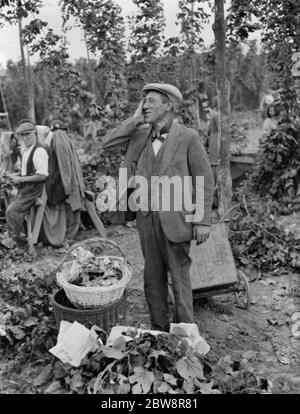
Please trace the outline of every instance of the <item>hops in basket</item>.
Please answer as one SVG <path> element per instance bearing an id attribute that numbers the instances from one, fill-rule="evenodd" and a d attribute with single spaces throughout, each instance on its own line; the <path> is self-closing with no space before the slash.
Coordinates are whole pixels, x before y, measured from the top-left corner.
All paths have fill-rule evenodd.
<path id="1" fill-rule="evenodd" d="M 71 277 L 68 282 L 76 286 L 89 287 L 111 286 L 117 283 L 122 279 L 123 275 L 122 265 L 119 260 L 107 257 L 96 257 L 90 252 L 81 248 L 74 252 L 74 256 L 78 258 L 72 265 L 70 271 Z"/>
<path id="2" fill-rule="evenodd" d="M 68 298 L 73 305 L 78 308 L 92 308 L 109 304 L 121 299 L 124 293 L 126 286 L 130 280 L 132 275 L 132 270 L 130 265 L 125 258 L 123 252 L 116 244 L 111 241 L 97 238 L 98 239 L 88 239 L 79 244 L 89 243 L 93 245 L 96 249 L 92 252 L 77 245 L 73 246 L 61 263 L 57 268 L 57 282 L 64 290 Z M 104 244 L 118 249 L 122 256 L 98 256 L 102 253 Z M 68 255 L 71 255 L 76 258 L 66 262 Z M 100 253 L 98 248 L 100 246 Z"/>
<path id="3" fill-rule="evenodd" d="M 82 264 L 77 270 L 78 273 L 76 278 L 69 283 L 79 286 L 84 286 L 88 287 L 95 286 L 109 286 L 119 282 L 122 278 L 122 270 L 118 261 L 109 259 L 109 258 L 94 257 L 93 259 L 89 260 L 89 262 Z"/>

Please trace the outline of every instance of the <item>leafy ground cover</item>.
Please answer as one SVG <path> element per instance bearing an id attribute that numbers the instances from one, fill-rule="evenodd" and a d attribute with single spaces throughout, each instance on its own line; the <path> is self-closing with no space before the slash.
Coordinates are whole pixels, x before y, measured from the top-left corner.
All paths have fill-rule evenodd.
<path id="1" fill-rule="evenodd" d="M 65 253 L 65 248 L 56 250 L 38 246 L 36 258 L 20 256 L 13 259 L 1 273 L 1 304 L 0 309 L 3 325 L 3 317 L 10 338 L 1 338 L 0 393 L 66 393 L 107 392 L 108 377 L 103 374 L 103 380 L 99 381 L 99 373 L 113 364 L 115 368 L 108 374 L 119 377 L 110 391 L 127 392 L 157 392 L 158 388 L 165 393 L 218 393 L 262 393 L 266 392 L 287 393 L 298 393 L 300 383 L 297 368 L 299 357 L 299 339 L 293 337 L 291 317 L 299 309 L 300 295 L 297 274 L 286 271 L 258 272 L 251 268 L 247 273 L 252 290 L 252 303 L 249 310 L 245 311 L 235 306 L 232 294 L 194 301 L 196 321 L 201 335 L 209 344 L 211 348 L 205 359 L 197 360 L 195 371 L 188 369 L 192 374 L 184 375 L 186 364 L 170 366 L 165 360 L 158 376 L 154 375 L 156 365 L 150 366 L 160 350 L 167 352 L 164 344 L 159 345 L 150 337 L 142 337 L 132 345 L 131 349 L 121 347 L 116 355 L 94 354 L 78 369 L 63 364 L 47 351 L 56 343 L 57 329 L 50 297 L 58 288 L 55 281 L 55 268 Z M 133 277 L 128 286 L 128 299 L 127 326 L 147 328 L 151 326 L 143 291 L 143 261 L 136 229 L 119 226 L 112 226 L 108 229 L 110 238 L 120 244 L 133 268 Z M 137 356 L 133 370 L 128 371 L 128 355 L 136 354 L 136 348 L 143 349 L 143 353 Z M 78 240 L 95 235 L 94 230 L 80 232 Z M 176 363 L 184 356 L 178 352 Z M 152 342 L 156 343 L 154 347 L 148 345 Z"/>

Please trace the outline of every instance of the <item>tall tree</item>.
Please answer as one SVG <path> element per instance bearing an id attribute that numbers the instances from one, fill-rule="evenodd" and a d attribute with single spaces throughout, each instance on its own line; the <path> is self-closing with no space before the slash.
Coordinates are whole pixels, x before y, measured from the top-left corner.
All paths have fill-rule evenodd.
<path id="1" fill-rule="evenodd" d="M 80 93 L 80 84 L 81 80 L 79 74 L 69 60 L 69 54 L 67 48 L 66 40 L 64 35 L 58 35 L 54 33 L 53 29 L 47 27 L 48 23 L 44 22 L 39 19 L 32 19 L 23 30 L 24 43 L 28 45 L 31 54 L 39 54 L 40 60 L 36 66 L 36 71 L 39 76 L 43 76 L 46 72 L 51 85 L 52 98 L 48 110 L 54 117 L 64 118 L 66 121 L 70 119 L 70 112 Z"/>
<path id="2" fill-rule="evenodd" d="M 268 53 L 268 65 L 274 76 L 274 87 L 290 88 L 292 61 L 292 57 L 294 53 L 300 50 L 300 2 L 297 0 L 232 0 L 229 16 L 229 25 L 231 37 L 235 39 L 239 39 L 243 40 L 248 38 L 249 34 L 255 31 L 259 28 L 262 32 L 262 40 Z"/>
<path id="3" fill-rule="evenodd" d="M 137 13 L 134 15 L 129 17 L 129 21 L 131 33 L 129 41 L 129 50 L 131 54 L 131 58 L 134 62 L 138 62 L 144 64 L 146 60 L 151 60 L 158 56 L 159 49 L 161 48 L 164 37 L 164 31 L 166 24 L 163 6 L 161 0 L 133 0 L 133 2 L 137 7 Z"/>
<path id="4" fill-rule="evenodd" d="M 265 54 L 263 50 L 258 53 L 256 40 L 247 41 L 248 50 L 246 52 L 243 44 L 236 42 L 231 42 L 227 48 L 227 71 L 230 82 L 231 93 L 230 100 L 232 108 L 247 109 L 254 109 L 259 106 L 260 94 L 266 73 L 265 62 Z"/>
<path id="5" fill-rule="evenodd" d="M 125 65 L 126 61 L 125 48 L 125 27 L 120 6 L 117 5 L 114 0 L 60 0 L 65 25 L 71 17 L 75 17 L 80 23 L 83 28 L 87 49 L 98 56 L 98 68 L 102 75 L 105 87 L 105 91 L 102 104 L 106 105 L 108 104 L 115 109 L 116 116 L 120 116 L 123 108 L 126 95 L 127 88 L 125 76 Z"/>
<path id="6" fill-rule="evenodd" d="M 96 81 L 95 72 L 95 65 L 94 65 L 90 55 L 90 52 L 88 47 L 86 35 L 84 31 L 84 40 L 86 48 L 88 65 L 89 70 L 91 79 L 91 88 L 92 92 L 96 97 L 97 95 Z"/>
<path id="7" fill-rule="evenodd" d="M 192 121 L 192 126 L 199 130 L 201 129 L 200 112 L 200 105 L 201 99 L 200 95 L 203 90 L 203 81 L 201 71 L 199 68 L 199 53 L 203 50 L 204 42 L 202 36 L 203 25 L 208 21 L 209 15 L 208 11 L 205 10 L 204 1 L 202 0 L 180 0 L 178 5 L 180 10 L 177 16 L 180 29 L 180 34 L 178 40 L 179 51 L 182 53 L 183 69 L 186 74 L 186 80 L 185 85 L 182 85 L 182 89 L 186 91 L 186 95 L 185 98 L 191 102 L 193 122 Z M 207 2 L 210 6 L 210 1 Z"/>
<path id="8" fill-rule="evenodd" d="M 200 52 L 202 50 L 204 42 L 202 36 L 202 32 L 204 23 L 207 23 L 210 16 L 209 12 L 205 10 L 207 5 L 211 5 L 211 1 L 195 0 L 179 0 L 178 7 L 179 5 L 179 12 L 177 16 L 178 20 L 178 24 L 180 27 L 179 41 L 180 43 L 180 49 L 184 52 L 193 56 L 196 52 Z M 205 7 L 204 3 L 207 3 Z"/>
<path id="9" fill-rule="evenodd" d="M 226 77 L 226 24 L 225 19 L 224 4 L 223 0 L 215 0 L 215 19 L 214 28 L 216 48 L 216 70 L 217 90 L 219 114 L 219 125 L 218 132 L 221 145 L 220 154 L 220 167 L 219 171 L 220 181 L 220 212 L 222 216 L 230 209 L 232 194 L 232 181 L 230 171 L 230 133 L 229 129 L 230 121 L 230 103 L 228 91 L 228 81 Z"/>
<path id="10" fill-rule="evenodd" d="M 27 68 L 25 56 L 23 40 L 22 33 L 22 19 L 20 16 L 18 19 L 19 41 L 21 55 L 22 67 L 23 71 L 23 75 L 26 87 L 27 93 L 29 96 L 29 84 Z"/>
<path id="11" fill-rule="evenodd" d="M 16 63 L 10 60 L 8 60 L 6 65 L 5 76 L 3 79 L 3 90 L 5 97 L 7 108 L 11 122 L 13 128 L 21 118 L 28 118 L 28 99 L 25 82 L 24 81 L 22 62 L 20 61 Z"/>
<path id="12" fill-rule="evenodd" d="M 23 74 L 26 87 L 27 97 L 27 103 L 28 117 L 32 119 L 33 122 L 35 122 L 35 116 L 34 101 L 32 85 L 30 80 L 31 78 L 31 70 L 26 61 L 24 49 L 24 43 L 22 21 L 26 18 L 31 14 L 39 14 L 39 10 L 42 4 L 41 0 L 22 1 L 20 0 L 11 0 L 9 1 L 1 1 L 0 26 L 3 26 L 5 23 L 9 23 L 10 25 L 14 25 L 18 24 L 19 32 L 19 39 L 22 63 L 23 67 Z"/>
<path id="13" fill-rule="evenodd" d="M 127 72 L 128 76 L 130 99 L 135 105 L 138 100 L 141 88 L 145 82 L 154 82 L 158 80 L 159 72 L 159 60 L 158 62 L 159 53 L 164 38 L 165 20 L 163 5 L 161 0 L 132 0 L 137 7 L 137 11 L 135 15 L 129 17 L 130 35 L 128 45 L 130 56 L 130 64 Z"/>

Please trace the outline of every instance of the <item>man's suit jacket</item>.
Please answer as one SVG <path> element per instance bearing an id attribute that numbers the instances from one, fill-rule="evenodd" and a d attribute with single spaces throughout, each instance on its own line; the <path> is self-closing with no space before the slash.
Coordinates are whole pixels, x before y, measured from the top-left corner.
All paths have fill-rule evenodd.
<path id="1" fill-rule="evenodd" d="M 159 211 L 160 218 L 163 229 L 168 239 L 173 242 L 186 242 L 193 239 L 193 224 L 200 224 L 209 226 L 210 222 L 213 198 L 213 191 L 214 187 L 213 176 L 207 154 L 202 143 L 195 130 L 186 127 L 174 120 L 166 140 L 164 148 L 160 167 L 159 176 L 166 176 L 170 178 L 177 176 L 182 177 L 191 176 L 194 184 L 197 176 L 204 176 L 204 216 L 201 221 L 193 220 L 192 223 L 186 221 L 186 216 L 192 214 L 184 209 L 181 211 Z M 134 121 L 133 116 L 125 121 L 118 127 L 111 131 L 104 137 L 102 145 L 104 150 L 113 153 L 118 153 L 122 149 L 127 150 L 122 168 L 127 168 L 128 178 L 134 176 L 136 172 L 136 166 L 142 152 L 150 136 L 151 126 L 146 124 L 137 128 Z M 199 199 L 192 202 L 200 203 Z"/>

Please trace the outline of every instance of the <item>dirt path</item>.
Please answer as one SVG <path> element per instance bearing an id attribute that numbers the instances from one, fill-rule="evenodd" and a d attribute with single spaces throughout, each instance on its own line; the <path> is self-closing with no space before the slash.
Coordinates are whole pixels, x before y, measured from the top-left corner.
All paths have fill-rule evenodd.
<path id="1" fill-rule="evenodd" d="M 221 358 L 229 355 L 234 359 L 246 359 L 258 374 L 266 375 L 273 383 L 273 392 L 278 393 L 300 393 L 300 340 L 293 338 L 291 327 L 291 317 L 295 312 L 300 311 L 300 293 L 299 276 L 294 274 L 278 273 L 271 275 L 261 275 L 261 279 L 253 281 L 250 285 L 252 293 L 252 302 L 249 310 L 245 311 L 236 307 L 232 293 L 207 299 L 195 300 L 194 307 L 196 320 L 200 333 L 209 344 L 211 348 L 208 354 L 208 359 L 213 365 Z M 109 237 L 120 245 L 133 268 L 133 276 L 128 286 L 128 300 L 127 325 L 150 328 L 150 320 L 143 290 L 143 259 L 136 229 L 119 226 L 112 226 L 107 229 Z M 5 360 L 0 365 L 0 392 L 20 392 L 20 383 L 27 384 L 26 392 L 34 392 L 30 379 L 35 377 L 36 367 L 25 367 L 21 374 L 16 375 L 8 380 L 6 376 L 1 378 L 1 370 L 6 364 Z M 41 266 L 52 265 L 59 262 L 63 254 L 57 250 L 44 249 L 45 255 L 38 258 Z M 96 236 L 96 232 L 92 230 L 79 233 L 78 240 Z M 247 275 L 251 279 L 255 279 L 257 275 Z"/>

